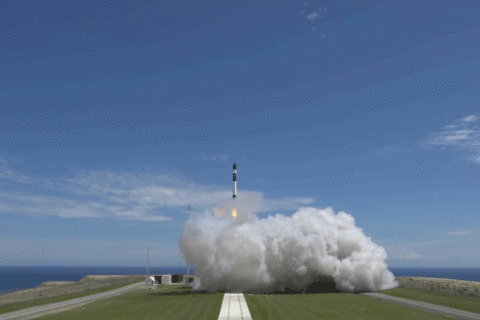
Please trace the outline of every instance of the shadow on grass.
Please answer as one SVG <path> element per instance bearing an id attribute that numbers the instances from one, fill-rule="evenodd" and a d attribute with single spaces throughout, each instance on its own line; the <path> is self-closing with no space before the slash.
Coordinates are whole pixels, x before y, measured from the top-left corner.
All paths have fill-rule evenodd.
<path id="1" fill-rule="evenodd" d="M 152 293 L 148 295 L 155 296 L 179 296 L 192 295 L 203 294 L 207 294 L 209 293 L 205 290 L 192 290 L 191 288 L 187 288 L 186 287 L 182 288 L 179 288 L 179 290 L 167 292 L 162 292 Z"/>
<path id="2" fill-rule="evenodd" d="M 178 288 L 180 289 L 178 290 L 191 290 L 189 291 L 193 290 L 192 287 L 188 286 L 183 286 Z"/>

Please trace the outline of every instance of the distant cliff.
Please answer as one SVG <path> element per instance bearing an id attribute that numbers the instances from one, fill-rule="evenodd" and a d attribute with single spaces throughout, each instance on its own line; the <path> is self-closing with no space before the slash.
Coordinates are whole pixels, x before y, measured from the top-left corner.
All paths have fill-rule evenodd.
<path id="1" fill-rule="evenodd" d="M 434 291 L 438 292 L 458 295 L 470 297 L 480 297 L 480 282 L 437 278 L 415 277 L 395 277 L 396 281 L 399 283 L 399 287 L 403 287 L 407 288 L 418 289 L 428 291 Z"/>

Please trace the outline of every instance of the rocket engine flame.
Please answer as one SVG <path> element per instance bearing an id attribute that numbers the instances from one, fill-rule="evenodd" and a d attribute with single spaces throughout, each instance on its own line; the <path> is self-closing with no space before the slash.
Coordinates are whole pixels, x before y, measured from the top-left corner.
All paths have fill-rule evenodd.
<path id="1" fill-rule="evenodd" d="M 237 210 L 235 207 L 232 211 L 232 214 L 231 214 L 233 218 L 236 218 L 237 216 Z"/>

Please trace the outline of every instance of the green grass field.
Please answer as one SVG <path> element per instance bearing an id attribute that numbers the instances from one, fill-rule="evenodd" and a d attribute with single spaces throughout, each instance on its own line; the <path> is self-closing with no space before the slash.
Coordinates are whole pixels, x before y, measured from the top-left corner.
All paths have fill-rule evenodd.
<path id="1" fill-rule="evenodd" d="M 426 291 L 414 289 L 398 288 L 380 291 L 378 293 L 387 294 L 393 296 L 414 300 L 426 302 L 447 307 L 478 313 L 480 313 L 480 297 L 466 297 L 453 295 L 431 291 Z"/>
<path id="2" fill-rule="evenodd" d="M 244 294 L 253 320 L 272 319 L 297 319 L 301 320 L 314 319 L 447 319 L 448 318 L 416 309 L 391 303 L 365 296 L 332 292 L 304 294 L 291 293 L 261 294 Z M 210 294 L 203 292 L 193 292 L 189 286 L 166 286 L 158 285 L 155 290 L 148 289 L 134 290 L 118 296 L 97 301 L 56 314 L 46 315 L 36 319 L 167 319 L 218 319 L 223 293 Z M 389 295 L 411 299 L 463 310 L 480 313 L 480 298 L 471 298 L 404 288 L 379 291 Z M 80 294 L 67 298 L 65 296 L 28 302 L 40 304 L 67 300 L 72 298 L 113 289 L 109 287 Z M 22 306 L 13 304 L 16 310 L 28 307 L 33 305 Z"/>
<path id="3" fill-rule="evenodd" d="M 368 297 L 354 294 L 334 293 L 321 293 L 317 294 L 253 294 L 255 295 L 244 294 L 253 320 L 271 320 L 269 319 L 281 320 L 286 319 L 291 320 L 330 319 L 393 319 L 449 319 L 449 318 L 437 315 L 412 308 L 382 301 Z"/>
<path id="4" fill-rule="evenodd" d="M 115 319 L 140 319 L 144 320 L 153 319 L 186 320 L 192 319 L 207 320 L 217 320 L 219 314 L 223 297 L 223 293 L 210 294 L 203 292 L 194 292 L 187 286 L 166 286 L 158 285 L 155 290 L 145 289 L 133 290 L 119 296 L 100 300 L 83 306 L 74 308 L 60 313 L 35 318 L 39 320 L 53 319 L 100 319 L 104 320 Z"/>
<path id="5" fill-rule="evenodd" d="M 51 303 L 59 302 L 90 295 L 97 293 L 105 292 L 132 284 L 141 282 L 137 280 L 136 281 L 128 282 L 120 284 L 109 286 L 87 291 L 69 294 L 59 296 L 55 297 L 37 299 L 23 302 L 8 304 L 0 306 L 0 314 L 11 312 L 31 307 L 38 306 Z"/>

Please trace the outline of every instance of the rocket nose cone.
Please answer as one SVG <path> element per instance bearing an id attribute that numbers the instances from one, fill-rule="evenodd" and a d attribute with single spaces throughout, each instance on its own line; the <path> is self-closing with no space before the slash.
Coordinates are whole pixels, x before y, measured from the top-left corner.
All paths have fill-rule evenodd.
<path id="1" fill-rule="evenodd" d="M 236 169 L 236 164 L 234 162 L 233 169 Z"/>

